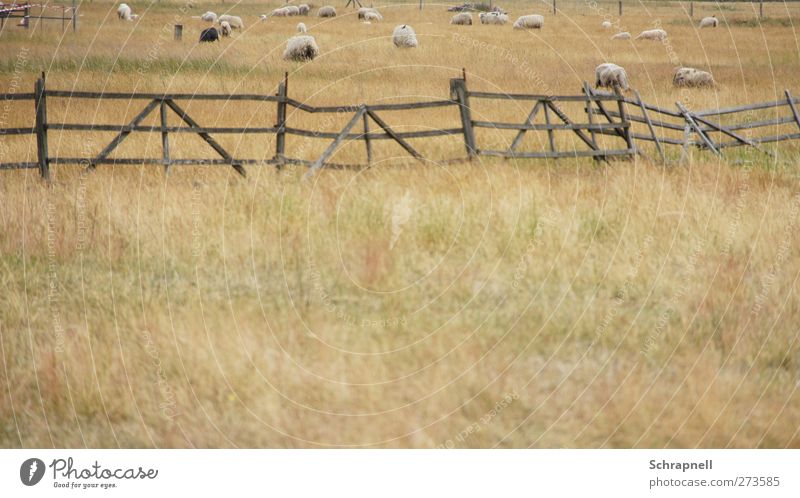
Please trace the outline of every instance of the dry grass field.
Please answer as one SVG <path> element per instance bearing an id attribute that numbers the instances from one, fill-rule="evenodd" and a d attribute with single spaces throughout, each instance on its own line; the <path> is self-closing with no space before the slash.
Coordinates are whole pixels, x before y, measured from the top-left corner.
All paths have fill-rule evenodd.
<path id="1" fill-rule="evenodd" d="M 776 160 L 741 149 L 719 158 L 696 150 L 689 161 L 664 166 L 647 159 L 595 163 L 591 159 L 548 161 L 478 160 L 446 166 L 436 161 L 464 154 L 460 137 L 414 141 L 429 161 L 415 164 L 388 140 L 376 146 L 374 167 L 360 171 L 324 171 L 305 181 L 301 167 L 249 166 L 246 180 L 225 167 L 175 167 L 167 177 L 159 166 L 53 167 L 53 184 L 45 185 L 34 170 L 0 173 L 0 447 L 800 447 L 800 147 L 781 144 Z M 624 65 L 644 100 L 668 108 L 680 99 L 693 110 L 780 99 L 787 87 L 800 96 L 800 4 L 766 4 L 767 19 L 758 25 L 751 4 L 695 4 L 695 19 L 714 13 L 725 22 L 716 30 L 697 30 L 677 2 L 627 3 L 620 25 L 634 34 L 660 23 L 669 33 L 669 43 L 612 41 L 600 24 L 606 12 L 616 21 L 616 5 L 564 1 L 559 15 L 517 0 L 501 3 L 511 14 L 544 13 L 545 29 L 521 32 L 507 26 L 449 26 L 446 5 L 378 4 L 386 20 L 366 26 L 340 4 L 337 18 L 273 18 L 261 24 L 257 18 L 283 2 L 129 4 L 142 18 L 132 23 L 117 20 L 114 3 L 99 0 L 83 3 L 78 34 L 61 33 L 60 21 L 26 30 L 7 24 L 0 34 L 0 92 L 30 92 L 41 70 L 50 89 L 167 92 L 273 93 L 287 71 L 291 97 L 316 105 L 398 102 L 448 98 L 448 81 L 466 68 L 471 90 L 576 94 L 602 61 Z M 50 99 L 49 120 L 120 124 L 140 111 L 142 102 Z M 205 126 L 272 126 L 275 104 L 190 103 L 188 112 Z M 247 29 L 217 44 L 196 44 L 202 11 L 226 11 L 243 16 Z M 49 152 L 60 157 L 97 153 L 114 134 L 51 131 Z M 404 132 L 459 125 L 455 108 L 386 114 L 389 122 Z M 320 58 L 308 64 L 284 62 L 280 53 L 301 19 L 322 48 Z M 682 92 L 671 86 L 671 73 L 678 64 L 712 70 L 720 87 Z M 275 137 L 231 135 L 218 139 L 239 157 L 272 158 Z M 476 102 L 475 119 L 523 121 L 528 104 Z M 159 156 L 159 134 L 133 134 L 116 157 Z M 0 161 L 35 159 L 35 139 L 3 137 Z M 339 130 L 350 116 L 292 114 L 293 126 Z M 30 103 L 3 102 L 0 127 L 31 125 Z M 174 157 L 212 157 L 200 139 L 183 134 L 171 143 Z M 416 28 L 421 47 L 399 51 L 390 44 L 392 27 L 407 23 Z M 289 136 L 287 150 L 305 159 L 315 159 L 329 142 Z M 363 162 L 363 145 L 347 144 L 334 160 Z M 486 131 L 479 141 L 506 147 L 514 134 Z M 184 42 L 172 41 L 172 25 L 184 23 Z M 545 138 L 531 134 L 526 149 L 541 148 Z"/>

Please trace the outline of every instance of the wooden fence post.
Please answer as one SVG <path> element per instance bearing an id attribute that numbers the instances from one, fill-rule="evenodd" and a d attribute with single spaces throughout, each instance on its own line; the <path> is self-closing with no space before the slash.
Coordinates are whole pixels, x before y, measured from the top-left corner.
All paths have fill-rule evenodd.
<path id="1" fill-rule="evenodd" d="M 457 79 L 450 79 L 450 87 L 451 99 L 456 100 L 459 106 L 460 115 L 461 119 L 465 146 L 468 157 L 471 161 L 477 154 L 477 150 L 471 117 L 471 113 L 465 79 Z"/>
<path id="2" fill-rule="evenodd" d="M 365 112 L 363 118 L 364 138 L 366 150 L 367 160 L 367 164 L 371 166 L 372 160 L 372 147 L 371 140 L 369 136 L 369 116 L 367 112 Z"/>
<path id="3" fill-rule="evenodd" d="M 73 33 L 77 32 L 77 11 L 76 0 L 72 0 L 72 23 Z"/>
<path id="4" fill-rule="evenodd" d="M 165 174 L 169 172 L 170 163 L 169 144 L 167 125 L 167 107 L 165 101 L 162 99 L 160 103 L 160 116 L 161 124 L 162 146 L 162 160 Z"/>
<path id="5" fill-rule="evenodd" d="M 38 166 L 42 178 L 49 181 L 50 178 L 48 156 L 47 130 L 46 95 L 44 73 L 42 73 L 42 77 L 36 80 L 35 86 L 34 99 L 36 114 L 35 120 L 36 124 L 37 148 Z"/>
<path id="6" fill-rule="evenodd" d="M 177 24 L 175 25 L 174 26 L 174 40 L 177 41 L 181 41 L 182 39 L 182 33 L 183 25 L 181 24 Z"/>
<path id="7" fill-rule="evenodd" d="M 621 17 L 623 14 L 623 5 L 622 0 L 619 0 L 618 4 L 618 8 L 619 16 Z"/>
<path id="8" fill-rule="evenodd" d="M 557 9 L 556 0 L 553 0 L 553 14 L 555 15 L 557 13 Z"/>
<path id="9" fill-rule="evenodd" d="M 693 18 L 693 1 L 691 1 L 690 4 L 690 18 Z"/>
<path id="10" fill-rule="evenodd" d="M 285 137 L 286 117 L 287 101 L 288 93 L 287 89 L 288 85 L 288 71 L 284 76 L 284 82 L 280 83 L 278 88 L 277 115 L 277 122 L 275 126 L 279 129 L 276 134 L 276 144 L 275 159 L 279 167 L 282 165 L 285 158 Z"/>
<path id="11" fill-rule="evenodd" d="M 618 98 L 618 109 L 620 116 L 620 122 L 623 124 L 627 124 L 627 127 L 623 128 L 624 138 L 628 148 L 635 156 L 636 150 L 631 131 L 631 122 L 628 118 L 625 105 L 624 98 L 618 85 L 613 86 L 614 91 Z"/>
<path id="12" fill-rule="evenodd" d="M 762 19 L 763 17 L 763 0 L 760 0 L 759 3 L 759 19 Z"/>

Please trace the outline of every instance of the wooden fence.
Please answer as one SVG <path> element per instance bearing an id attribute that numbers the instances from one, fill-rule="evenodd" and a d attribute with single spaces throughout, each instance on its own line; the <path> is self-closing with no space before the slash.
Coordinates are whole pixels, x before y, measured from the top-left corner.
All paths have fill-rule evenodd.
<path id="1" fill-rule="evenodd" d="M 42 178 L 49 179 L 52 164 L 85 164 L 91 169 L 104 164 L 161 164 L 167 172 L 172 165 L 227 165 L 245 177 L 245 165 L 274 165 L 297 164 L 307 166 L 310 174 L 321 168 L 369 167 L 373 161 L 373 141 L 392 140 L 413 158 L 424 161 L 422 153 L 410 142 L 414 139 L 436 137 L 462 137 L 466 155 L 445 160 L 451 162 L 470 160 L 478 156 L 492 156 L 510 159 L 552 159 L 592 157 L 598 160 L 644 154 L 641 144 L 651 142 L 663 163 L 667 161 L 666 146 L 697 147 L 720 155 L 725 147 L 748 146 L 772 155 L 761 144 L 800 139 L 799 100 L 786 91 L 785 100 L 702 111 L 690 111 L 678 101 L 675 111 L 645 103 L 634 90 L 632 99 L 619 93 L 598 92 L 584 82 L 582 95 L 540 95 L 495 93 L 469 90 L 465 77 L 450 80 L 449 99 L 395 104 L 332 106 L 312 106 L 288 97 L 288 78 L 279 84 L 276 95 L 244 94 L 173 94 L 66 91 L 47 89 L 43 75 L 35 81 L 34 92 L 0 95 L 3 101 L 32 101 L 35 114 L 33 126 L 0 129 L 0 139 L 23 135 L 36 135 L 36 161 L 9 161 L 0 156 L 0 169 L 38 168 Z M 275 103 L 275 126 L 215 127 L 202 126 L 183 107 L 183 101 L 229 102 L 234 101 Z M 47 101 L 54 98 L 142 102 L 141 110 L 126 124 L 54 122 L 47 118 Z M 48 131 L 85 132 L 115 132 L 114 136 L 100 152 L 89 157 L 64 157 L 51 155 L 48 150 Z M 406 132 L 397 131 L 382 115 L 393 111 L 414 110 L 424 113 L 425 109 L 454 107 L 453 118 L 457 126 Z M 274 153 L 265 153 L 262 159 L 236 157 L 213 137 L 221 134 L 250 134 L 275 135 Z M 161 133 L 161 156 L 156 158 L 116 158 L 111 155 L 133 133 Z M 471 103 L 478 100 L 493 100 L 493 109 L 500 109 L 503 103 L 532 106 L 523 123 L 475 120 Z M 350 117 L 339 132 L 291 127 L 288 108 L 311 114 L 339 113 Z M 217 157 L 177 159 L 170 154 L 170 135 L 178 133 L 197 134 Z M 287 134 L 331 141 L 322 154 L 314 161 L 288 155 L 286 144 Z M 366 155 L 366 164 L 331 163 L 331 158 L 344 142 L 363 141 Z M 503 150 L 481 147 L 476 129 L 515 133 Z M 528 132 L 541 132 L 547 135 L 543 150 L 520 151 L 522 140 Z M 555 135 L 565 133 L 578 138 L 575 146 L 558 149 Z M 763 119 L 753 119 L 753 115 L 765 110 L 786 110 L 786 115 Z M 570 117 L 562 106 L 579 103 L 581 114 Z M 142 123 L 158 109 L 161 121 L 151 126 Z M 180 118 L 182 126 L 167 126 L 170 113 Z M 763 134 L 781 126 L 792 129 Z M 735 122 L 722 124 L 723 116 Z"/>

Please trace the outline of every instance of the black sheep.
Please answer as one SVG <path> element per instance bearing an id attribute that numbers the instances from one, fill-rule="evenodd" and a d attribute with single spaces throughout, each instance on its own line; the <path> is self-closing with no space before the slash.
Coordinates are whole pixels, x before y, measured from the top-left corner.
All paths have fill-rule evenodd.
<path id="1" fill-rule="evenodd" d="M 212 27 L 211 28 L 205 29 L 201 32 L 200 38 L 199 42 L 213 42 L 219 40 L 219 34 L 216 28 Z"/>

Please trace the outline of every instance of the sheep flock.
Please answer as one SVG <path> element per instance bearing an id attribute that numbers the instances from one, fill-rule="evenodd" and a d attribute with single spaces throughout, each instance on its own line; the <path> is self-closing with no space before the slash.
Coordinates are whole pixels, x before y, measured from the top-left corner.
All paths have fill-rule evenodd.
<path id="1" fill-rule="evenodd" d="M 297 23 L 294 29 L 295 34 L 287 39 L 283 56 L 286 61 L 307 63 L 317 58 L 321 52 L 314 36 L 310 35 L 311 31 L 324 31 L 325 23 L 339 14 L 333 5 L 322 5 L 312 12 L 313 4 L 286 4 L 267 13 L 259 15 L 259 21 L 263 23 L 275 18 L 292 17 L 309 17 L 313 15 L 320 20 L 315 23 Z M 244 33 L 246 29 L 244 20 L 240 17 L 227 12 L 221 15 L 207 10 L 201 15 L 192 17 L 208 24 L 200 33 L 199 42 L 214 42 L 233 37 L 236 32 Z M 489 11 L 477 13 L 477 21 L 488 28 L 463 28 L 475 25 L 472 11 L 476 10 L 469 4 L 446 9 L 454 13 L 448 22 L 455 29 L 496 29 L 489 26 L 503 26 L 510 22 L 509 13 L 496 5 Z M 625 68 L 610 62 L 603 62 L 595 67 L 595 87 L 608 88 L 620 91 L 630 90 L 630 82 Z M 675 87 L 690 88 L 714 88 L 718 86 L 710 72 L 690 67 L 676 67 L 671 82 Z M 629 32 L 618 28 L 609 38 L 615 41 L 668 43 L 668 32 L 659 26 L 651 29 L 642 29 L 635 37 Z M 395 48 L 417 48 L 421 46 L 420 39 L 412 26 L 408 24 L 397 24 L 387 37 Z M 354 18 L 365 25 L 383 21 L 385 12 L 390 12 L 396 19 L 403 14 L 397 9 L 385 9 L 384 13 L 373 7 L 361 7 L 354 11 L 346 11 L 344 23 Z M 538 14 L 523 14 L 516 17 L 511 29 L 524 31 L 528 30 L 545 31 L 545 16 Z M 133 21 L 140 19 L 128 4 L 122 2 L 117 8 L 117 15 L 120 20 Z M 702 18 L 696 26 L 701 29 L 716 28 L 721 24 L 715 15 Z M 614 23 L 606 19 L 598 25 L 605 31 L 616 29 Z"/>

